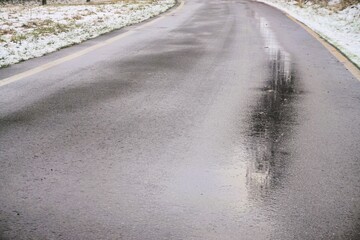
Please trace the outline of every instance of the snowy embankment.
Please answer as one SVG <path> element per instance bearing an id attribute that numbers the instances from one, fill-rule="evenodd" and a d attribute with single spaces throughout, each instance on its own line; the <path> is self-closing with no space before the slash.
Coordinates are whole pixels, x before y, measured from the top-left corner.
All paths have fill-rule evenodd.
<path id="1" fill-rule="evenodd" d="M 328 8 L 313 4 L 309 2 L 300 7 L 297 2 L 293 1 L 279 0 L 257 0 L 266 3 L 279 9 L 287 13 L 305 24 L 341 51 L 353 62 L 360 68 L 360 4 L 350 6 L 341 11 L 336 11 L 335 8 L 328 7 Z"/>
<path id="2" fill-rule="evenodd" d="M 52 52 L 64 47 L 79 43 L 86 40 L 116 29 L 143 21 L 164 12 L 176 4 L 176 0 L 124 0 L 108 3 L 99 4 L 67 5 L 27 6 L 13 6 L 9 5 L 1 6 L 0 11 L 0 67 L 2 67 Z"/>

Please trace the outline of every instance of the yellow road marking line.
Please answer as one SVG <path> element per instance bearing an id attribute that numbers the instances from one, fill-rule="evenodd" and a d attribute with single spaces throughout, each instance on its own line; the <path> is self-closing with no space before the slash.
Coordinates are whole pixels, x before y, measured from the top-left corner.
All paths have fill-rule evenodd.
<path id="1" fill-rule="evenodd" d="M 137 30 L 141 29 L 154 23 L 163 18 L 180 10 L 184 5 L 184 0 L 182 0 L 177 8 L 166 13 L 150 21 L 124 33 L 120 33 L 120 34 L 95 45 L 79 51 L 75 53 L 69 55 L 53 61 L 34 68 L 7 78 L 0 80 L 0 87 L 4 86 L 17 81 L 44 71 L 51 68 L 63 63 L 74 59 L 84 55 L 102 47 L 109 45 L 114 42 L 126 37 L 132 34 Z"/>
<path id="2" fill-rule="evenodd" d="M 315 32 L 303 23 L 288 14 L 286 14 L 287 17 L 298 24 L 302 27 L 311 35 L 316 39 L 334 56 L 344 65 L 347 70 L 352 73 L 354 77 L 360 81 L 360 70 L 348 59 L 337 49 L 328 42 L 322 38 Z"/>
<path id="3" fill-rule="evenodd" d="M 86 54 L 104 46 L 111 44 L 111 43 L 116 41 L 129 35 L 133 32 L 131 31 L 124 33 L 113 38 L 107 40 L 85 49 L 69 55 L 48 63 L 24 72 L 4 79 L 0 81 L 0 87 L 22 79 L 28 77 L 56 66 L 60 64 L 71 60 Z"/>

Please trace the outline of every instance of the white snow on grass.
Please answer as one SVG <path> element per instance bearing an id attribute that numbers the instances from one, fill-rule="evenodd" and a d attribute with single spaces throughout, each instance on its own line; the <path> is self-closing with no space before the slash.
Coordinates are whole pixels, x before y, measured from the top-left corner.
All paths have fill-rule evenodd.
<path id="1" fill-rule="evenodd" d="M 86 40 L 116 29 L 133 24 L 138 23 L 164 12 L 176 4 L 175 0 L 124 0 L 103 4 L 69 5 L 25 6 L 13 6 L 9 5 L 0 7 L 0 67 L 2 67 L 52 52 L 64 47 L 79 43 Z"/>
<path id="2" fill-rule="evenodd" d="M 341 11 L 332 10 L 321 6 L 309 3 L 305 4 L 301 7 L 295 1 L 277 0 L 257 0 L 266 3 L 279 9 L 289 14 L 308 26 L 322 37 L 335 46 L 340 50 L 360 68 L 360 3 L 349 7 Z M 331 4 L 335 4 L 335 2 Z"/>

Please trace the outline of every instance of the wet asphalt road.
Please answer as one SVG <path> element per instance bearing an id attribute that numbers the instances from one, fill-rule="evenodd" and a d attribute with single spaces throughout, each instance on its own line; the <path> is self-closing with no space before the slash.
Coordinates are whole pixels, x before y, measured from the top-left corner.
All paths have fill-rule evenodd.
<path id="1" fill-rule="evenodd" d="M 277 10 L 259 3 L 242 0 L 187 0 L 184 8 L 141 29 L 129 36 L 88 54 L 27 78 L 0 88 L 0 239 L 302 239 L 360 239 L 360 83 L 318 42 L 299 26 Z M 1 78 L 32 68 L 116 35 L 118 31 L 50 55 L 0 70 Z"/>

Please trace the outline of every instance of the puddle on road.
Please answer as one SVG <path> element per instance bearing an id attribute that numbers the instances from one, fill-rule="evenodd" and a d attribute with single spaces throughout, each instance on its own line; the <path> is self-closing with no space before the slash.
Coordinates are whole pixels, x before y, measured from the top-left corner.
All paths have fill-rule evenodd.
<path id="1" fill-rule="evenodd" d="M 296 110 L 294 105 L 299 95 L 298 84 L 290 54 L 283 49 L 278 42 L 275 35 L 272 31 L 268 22 L 263 18 L 257 18 L 259 21 L 259 28 L 264 39 L 265 49 L 268 56 L 268 76 L 264 83 L 263 87 L 258 90 L 262 92 L 252 107 L 248 120 L 249 124 L 247 135 L 248 143 L 248 152 L 251 159 L 248 164 L 246 177 L 250 195 L 255 197 L 262 196 L 271 190 L 281 185 L 281 181 L 285 174 L 291 158 L 291 151 L 286 147 L 286 143 L 291 138 L 293 126 L 296 124 Z"/>

